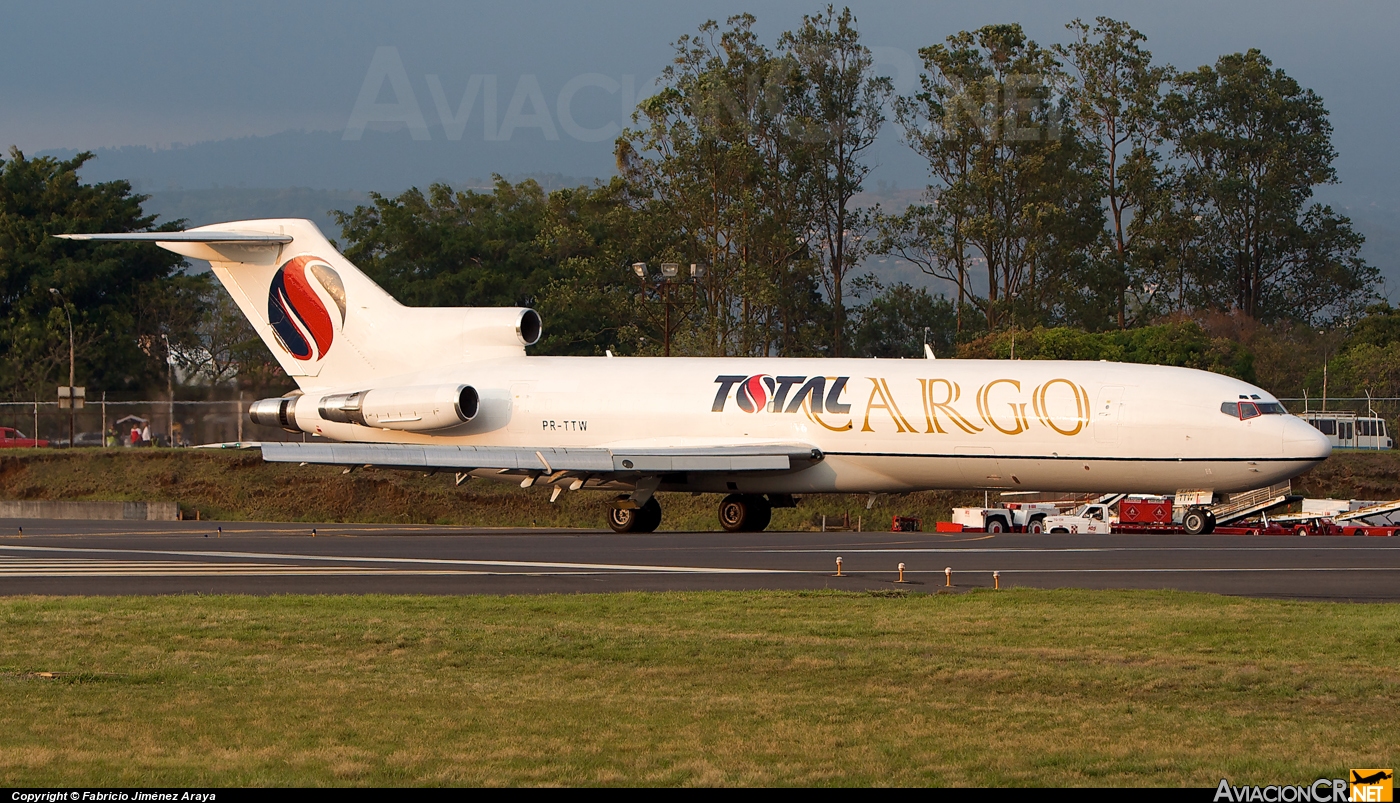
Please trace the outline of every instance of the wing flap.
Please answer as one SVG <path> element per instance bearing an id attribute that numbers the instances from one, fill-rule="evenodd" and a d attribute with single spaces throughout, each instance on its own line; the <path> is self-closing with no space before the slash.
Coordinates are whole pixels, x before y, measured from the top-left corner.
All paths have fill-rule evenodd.
<path id="1" fill-rule="evenodd" d="M 546 448 L 483 446 L 343 443 L 263 442 L 261 446 L 265 461 L 414 469 L 495 469 L 546 472 L 570 471 L 606 474 L 653 474 L 679 472 L 789 471 L 823 459 L 820 452 L 806 445 L 792 445 L 679 448 L 664 449 Z"/>
<path id="2" fill-rule="evenodd" d="M 614 454 L 612 458 L 613 468 L 618 471 L 632 470 L 644 472 L 672 472 L 689 471 L 698 472 L 719 471 L 790 470 L 791 462 L 788 454 L 756 455 L 692 455 L 680 454 L 671 456 Z"/>

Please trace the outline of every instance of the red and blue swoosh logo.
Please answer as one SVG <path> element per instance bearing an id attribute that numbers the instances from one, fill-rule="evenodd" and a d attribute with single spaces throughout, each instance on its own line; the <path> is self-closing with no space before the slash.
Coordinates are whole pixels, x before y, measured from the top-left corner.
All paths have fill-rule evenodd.
<path id="1" fill-rule="evenodd" d="M 756 375 L 749 377 L 737 386 L 735 393 L 735 400 L 740 409 L 747 413 L 755 413 L 764 410 L 775 383 L 772 377 L 765 375 Z"/>
<path id="2" fill-rule="evenodd" d="M 298 361 L 310 361 L 324 358 L 332 346 L 334 339 L 334 328 L 331 315 L 315 288 L 307 268 L 313 263 L 324 272 L 329 270 L 322 260 L 312 256 L 301 256 L 288 261 L 274 275 L 269 291 L 268 302 L 268 319 L 281 345 Z"/>

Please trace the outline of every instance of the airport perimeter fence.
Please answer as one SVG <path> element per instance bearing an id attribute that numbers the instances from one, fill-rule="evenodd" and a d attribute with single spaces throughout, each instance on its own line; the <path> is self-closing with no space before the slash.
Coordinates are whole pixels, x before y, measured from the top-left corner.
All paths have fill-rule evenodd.
<path id="1" fill-rule="evenodd" d="M 203 400 L 139 400 L 105 401 L 88 398 L 83 409 L 62 409 L 57 401 L 21 402 L 0 402 L 0 426 L 12 428 L 29 438 L 37 431 L 39 439 L 48 441 L 50 446 L 68 446 L 70 422 L 76 446 L 130 447 L 133 428 L 142 433 L 149 426 L 150 441 L 138 440 L 135 446 L 187 446 L 254 441 L 300 441 L 308 438 L 302 434 L 288 432 L 278 428 L 253 424 L 246 415 L 252 399 Z"/>
<path id="2" fill-rule="evenodd" d="M 1389 431 L 1393 433 L 1395 425 L 1400 416 L 1400 397 L 1331 397 L 1324 399 L 1318 397 L 1278 398 L 1292 414 L 1301 414 L 1305 412 L 1351 412 L 1361 416 L 1373 415 L 1385 419 Z"/>

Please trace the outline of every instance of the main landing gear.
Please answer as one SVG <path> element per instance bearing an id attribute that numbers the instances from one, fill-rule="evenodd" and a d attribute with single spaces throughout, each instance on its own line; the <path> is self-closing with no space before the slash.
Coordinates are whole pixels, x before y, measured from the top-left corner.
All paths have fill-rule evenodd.
<path id="1" fill-rule="evenodd" d="M 790 496 L 780 495 L 772 499 L 756 494 L 730 494 L 723 499 L 719 508 L 719 518 L 721 526 L 726 532 L 760 532 L 770 524 L 773 506 L 790 507 L 796 506 Z M 616 533 L 649 533 L 655 531 L 661 522 L 662 510 L 655 496 L 638 508 L 616 506 L 627 500 L 625 496 L 619 498 L 608 512 L 608 525 Z"/>
<path id="2" fill-rule="evenodd" d="M 662 510 L 654 495 L 644 504 L 638 508 L 611 507 L 608 514 L 608 524 L 613 531 L 619 533 L 649 533 L 656 530 L 662 520 Z"/>
<path id="3" fill-rule="evenodd" d="M 771 521 L 772 507 L 768 499 L 760 495 L 752 494 L 730 494 L 723 499 L 719 508 L 719 518 L 721 526 L 726 532 L 758 532 L 764 530 Z"/>

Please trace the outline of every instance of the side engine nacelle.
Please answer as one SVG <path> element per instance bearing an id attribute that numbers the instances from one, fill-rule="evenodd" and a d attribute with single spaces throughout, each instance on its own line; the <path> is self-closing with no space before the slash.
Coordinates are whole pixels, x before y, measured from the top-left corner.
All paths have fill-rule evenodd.
<path id="1" fill-rule="evenodd" d="M 415 432 L 441 430 L 471 421 L 480 410 L 480 397 L 471 385 L 438 385 L 385 388 L 330 395 L 320 398 L 318 408 L 321 418 L 327 421 L 371 427 Z"/>
<path id="2" fill-rule="evenodd" d="M 315 412 L 325 421 L 401 431 L 424 432 L 450 428 L 471 421 L 480 411 L 480 397 L 471 385 L 443 385 L 384 388 L 328 395 L 320 398 Z M 298 423 L 297 406 L 311 403 L 309 399 L 300 396 L 259 400 L 250 407 L 249 416 L 254 424 L 279 427 L 292 432 L 300 432 L 304 430 Z M 316 417 L 312 415 L 302 416 L 310 428 Z"/>
<path id="3" fill-rule="evenodd" d="M 250 420 L 255 424 L 266 426 L 280 427 L 286 431 L 299 433 L 303 431 L 297 426 L 295 411 L 300 396 L 285 397 L 259 400 L 253 403 L 249 409 Z"/>

